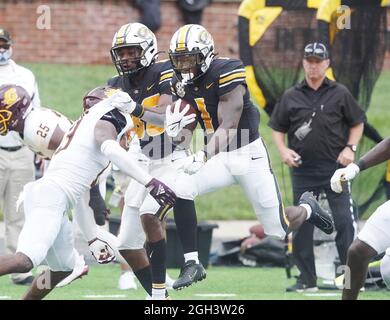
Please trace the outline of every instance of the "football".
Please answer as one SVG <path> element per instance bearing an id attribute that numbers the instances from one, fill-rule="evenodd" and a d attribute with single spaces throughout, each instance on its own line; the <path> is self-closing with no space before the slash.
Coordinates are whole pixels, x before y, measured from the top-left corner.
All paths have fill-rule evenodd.
<path id="1" fill-rule="evenodd" d="M 176 137 L 172 138 L 171 139 L 173 144 L 178 145 L 180 145 L 185 148 L 188 147 L 191 141 L 193 132 L 196 129 L 198 121 L 195 117 L 195 121 L 186 125 L 183 129 Z M 182 111 L 188 104 L 190 107 L 188 111 L 187 111 L 186 115 L 195 114 L 196 114 L 196 110 L 190 103 L 185 100 L 182 99 L 181 101 L 179 110 Z"/>
<path id="2" fill-rule="evenodd" d="M 182 99 L 181 102 L 179 110 L 181 111 L 187 106 L 185 105 L 189 105 L 190 107 L 186 114 L 186 115 L 195 114 L 196 114 L 196 110 L 190 103 L 185 100 Z M 184 129 L 185 129 L 192 132 L 196 129 L 198 122 L 196 118 L 195 121 L 185 126 Z"/>

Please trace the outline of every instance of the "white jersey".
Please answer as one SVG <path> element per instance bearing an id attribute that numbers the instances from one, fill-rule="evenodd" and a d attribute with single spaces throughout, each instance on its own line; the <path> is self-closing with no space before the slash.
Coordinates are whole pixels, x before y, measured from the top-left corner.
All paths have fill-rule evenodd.
<path id="1" fill-rule="evenodd" d="M 42 179 L 48 179 L 57 184 L 66 194 L 73 207 L 82 194 L 88 190 L 97 180 L 99 176 L 109 164 L 109 160 L 104 156 L 95 140 L 94 131 L 96 123 L 106 114 L 115 109 L 103 100 L 94 106 L 85 113 L 73 125 L 67 133 L 52 158 L 49 168 Z M 125 125 L 121 132 L 117 135 L 117 141 L 119 141 L 122 135 L 133 125 L 131 120 L 130 115 L 121 113 L 125 120 Z"/>
<path id="2" fill-rule="evenodd" d="M 52 157 L 57 146 L 50 146 L 50 142 L 54 132 L 59 129 L 66 133 L 72 125 L 71 121 L 63 115 L 53 110 L 45 108 L 35 108 L 26 116 L 23 134 L 23 138 L 20 138 L 24 144 L 28 146 L 32 151 L 48 159 Z"/>

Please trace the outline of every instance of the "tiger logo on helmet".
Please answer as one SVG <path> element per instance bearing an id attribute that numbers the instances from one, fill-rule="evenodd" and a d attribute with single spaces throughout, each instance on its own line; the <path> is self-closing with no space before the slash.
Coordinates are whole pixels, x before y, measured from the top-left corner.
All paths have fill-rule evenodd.
<path id="1" fill-rule="evenodd" d="M 215 55 L 214 50 L 214 41 L 211 35 L 203 26 L 195 24 L 188 24 L 176 31 L 172 38 L 170 43 L 169 54 L 170 59 L 177 77 L 181 81 L 185 84 L 189 84 L 202 76 L 208 69 Z"/>
<path id="2" fill-rule="evenodd" d="M 157 57 L 157 40 L 153 32 L 146 26 L 140 23 L 130 23 L 122 26 L 115 34 L 113 38 L 111 51 L 110 51 L 113 62 L 120 76 L 127 75 L 131 75 L 135 74 L 142 69 L 151 65 Z"/>
<path id="3" fill-rule="evenodd" d="M 10 131 L 16 130 L 21 131 L 24 126 L 24 121 L 27 115 L 32 108 L 31 99 L 29 95 L 25 89 L 20 86 L 14 85 L 9 85 L 8 84 L 0 86 L 0 135 L 6 135 Z"/>

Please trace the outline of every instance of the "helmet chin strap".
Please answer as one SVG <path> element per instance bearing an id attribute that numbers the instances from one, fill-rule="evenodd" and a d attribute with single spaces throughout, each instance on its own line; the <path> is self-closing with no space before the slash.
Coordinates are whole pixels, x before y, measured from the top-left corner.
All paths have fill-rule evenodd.
<path id="1" fill-rule="evenodd" d="M 12 55 L 12 48 L 9 48 L 9 49 L 5 51 L 0 53 L 0 65 L 4 65 L 8 64 L 10 59 Z"/>

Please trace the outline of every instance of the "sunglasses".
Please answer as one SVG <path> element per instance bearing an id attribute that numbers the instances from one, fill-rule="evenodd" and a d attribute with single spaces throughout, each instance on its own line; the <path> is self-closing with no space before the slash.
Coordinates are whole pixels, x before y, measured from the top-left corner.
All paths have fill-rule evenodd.
<path id="1" fill-rule="evenodd" d="M 7 50 L 12 46 L 9 44 L 0 44 L 0 49 L 4 49 Z"/>

